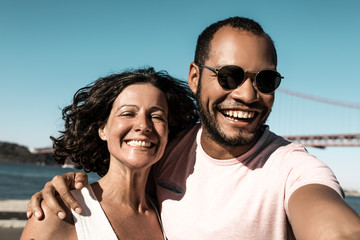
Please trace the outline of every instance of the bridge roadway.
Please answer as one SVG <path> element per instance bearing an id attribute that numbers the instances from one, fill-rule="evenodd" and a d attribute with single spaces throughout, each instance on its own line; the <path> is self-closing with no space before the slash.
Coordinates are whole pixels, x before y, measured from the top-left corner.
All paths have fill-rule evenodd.
<path id="1" fill-rule="evenodd" d="M 287 136 L 282 136 L 286 139 L 295 143 L 299 143 L 304 145 L 307 146 L 313 147 L 322 148 L 333 146 L 342 146 L 340 147 L 349 146 L 360 146 L 360 134 L 335 134 L 333 135 L 319 135 Z"/>

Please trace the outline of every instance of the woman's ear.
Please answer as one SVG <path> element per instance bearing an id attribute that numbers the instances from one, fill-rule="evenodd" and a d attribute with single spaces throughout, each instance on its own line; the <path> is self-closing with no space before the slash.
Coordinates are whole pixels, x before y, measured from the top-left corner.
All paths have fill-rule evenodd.
<path id="1" fill-rule="evenodd" d="M 104 141 L 108 140 L 107 139 L 106 132 L 106 124 L 105 124 L 99 128 L 98 131 L 99 137 Z"/>
<path id="2" fill-rule="evenodd" d="M 200 80 L 200 70 L 198 66 L 193 61 L 190 65 L 188 77 L 188 83 L 189 87 L 192 91 L 195 95 L 196 94 L 198 85 L 198 81 Z"/>

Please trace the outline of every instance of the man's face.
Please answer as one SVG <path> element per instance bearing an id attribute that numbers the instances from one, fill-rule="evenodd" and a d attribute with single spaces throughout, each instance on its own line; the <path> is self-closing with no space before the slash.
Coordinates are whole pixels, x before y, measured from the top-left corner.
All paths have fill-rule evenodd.
<path id="1" fill-rule="evenodd" d="M 198 84 L 196 94 L 201 116 L 202 124 L 204 133 L 217 143 L 226 146 L 232 147 L 250 145 L 254 143 L 260 130 L 270 113 L 274 100 L 274 94 L 264 94 L 257 91 L 253 84 L 252 79 L 248 78 L 237 88 L 233 90 L 224 90 L 219 84 L 215 73 L 207 69 L 203 68 L 201 78 Z M 215 68 L 219 68 L 226 65 L 236 65 L 241 67 L 246 71 L 255 73 L 261 70 L 268 69 L 276 69 L 272 56 L 272 49 L 268 39 L 263 36 L 257 36 L 246 31 L 242 31 L 229 27 L 223 27 L 215 34 L 211 44 L 211 48 L 209 59 L 203 64 Z"/>

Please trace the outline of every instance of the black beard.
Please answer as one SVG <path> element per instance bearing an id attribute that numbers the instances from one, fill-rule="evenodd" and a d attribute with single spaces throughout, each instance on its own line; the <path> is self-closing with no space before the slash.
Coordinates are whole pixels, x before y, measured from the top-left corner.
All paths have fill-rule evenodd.
<path id="1" fill-rule="evenodd" d="M 231 147 L 244 146 L 252 144 L 259 138 L 265 129 L 264 124 L 267 118 L 265 118 L 263 122 L 256 128 L 254 132 L 249 132 L 243 129 L 238 128 L 238 136 L 230 138 L 222 131 L 216 120 L 214 116 L 211 116 L 209 112 L 206 109 L 201 100 L 201 79 L 200 79 L 197 87 L 196 98 L 198 108 L 200 115 L 201 122 L 204 129 L 209 133 L 209 137 L 217 143 L 223 146 L 227 147 Z M 213 108 L 213 112 L 218 112 L 216 104 Z"/>

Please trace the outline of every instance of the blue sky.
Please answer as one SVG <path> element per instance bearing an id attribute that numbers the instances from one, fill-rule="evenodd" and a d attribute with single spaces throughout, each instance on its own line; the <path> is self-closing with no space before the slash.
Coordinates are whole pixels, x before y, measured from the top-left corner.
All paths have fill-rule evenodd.
<path id="1" fill-rule="evenodd" d="M 0 125 L 0 141 L 12 142 L 31 147 L 42 147 L 51 145 L 49 138 L 63 128 L 60 109 L 69 104 L 75 91 L 100 77 L 129 68 L 147 66 L 153 66 L 158 70 L 164 69 L 174 76 L 186 80 L 189 64 L 192 60 L 198 34 L 208 25 L 218 20 L 236 15 L 252 18 L 259 22 L 274 40 L 277 48 L 279 61 L 278 69 L 285 77 L 282 88 L 330 99 L 353 103 L 360 103 L 359 91 L 360 87 L 359 66 L 360 44 L 360 16 L 358 12 L 360 5 L 358 1 L 238 1 L 188 1 L 108 1 L 78 1 L 0 0 L 0 106 L 1 110 Z M 272 130 L 280 134 L 339 133 L 360 133 L 360 110 L 343 111 L 331 106 L 322 106 L 278 94 L 272 114 L 268 122 Z M 343 186 L 360 190 L 360 147 L 340 148 L 340 147 L 321 150 L 309 148 L 310 151 L 332 167 Z M 281 121 L 292 122 L 291 129 L 281 129 Z M 295 110 L 289 115 L 284 103 L 292 102 L 291 108 Z M 312 123 L 308 125 L 302 125 L 305 118 Z"/>

